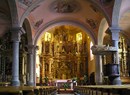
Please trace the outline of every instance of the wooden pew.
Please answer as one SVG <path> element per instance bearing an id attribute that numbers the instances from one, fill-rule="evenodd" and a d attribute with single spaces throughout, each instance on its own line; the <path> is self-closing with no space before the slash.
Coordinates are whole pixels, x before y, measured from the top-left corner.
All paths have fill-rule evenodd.
<path id="1" fill-rule="evenodd" d="M 38 89 L 40 90 L 40 95 L 56 95 L 57 89 L 57 87 L 51 86 L 42 86 Z"/>
<path id="2" fill-rule="evenodd" d="M 74 88 L 76 92 L 82 95 L 130 95 L 130 85 L 92 85 L 90 86 L 78 86 Z"/>
<path id="3" fill-rule="evenodd" d="M 0 86 L 8 86 L 12 83 L 9 82 L 0 82 Z"/>
<path id="4" fill-rule="evenodd" d="M 34 87 L 32 86 L 19 86 L 19 89 L 22 90 L 23 94 L 24 95 L 35 95 L 34 92 Z"/>
<path id="5" fill-rule="evenodd" d="M 16 87 L 12 86 L 0 86 L 0 95 L 56 95 L 57 89 L 58 88 L 51 86 L 53 87 L 49 86 L 20 86 Z"/>
<path id="6" fill-rule="evenodd" d="M 0 86 L 0 95 L 23 95 L 21 88 L 20 90 L 19 87 L 15 87 L 9 86 L 8 87 Z"/>

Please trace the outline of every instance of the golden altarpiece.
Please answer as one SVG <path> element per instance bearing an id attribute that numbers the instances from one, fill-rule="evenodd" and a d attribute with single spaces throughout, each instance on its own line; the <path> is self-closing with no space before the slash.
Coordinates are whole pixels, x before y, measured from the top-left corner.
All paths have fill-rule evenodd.
<path id="1" fill-rule="evenodd" d="M 47 77 L 50 79 L 72 79 L 73 77 L 77 77 L 79 78 L 85 75 L 87 71 L 87 57 L 87 37 L 86 33 L 82 32 L 82 30 L 75 28 L 71 26 L 59 26 L 49 31 L 45 32 L 41 42 L 42 46 L 41 52 L 42 52 L 40 56 L 40 77 L 41 81 L 39 82 L 43 82 L 44 78 Z"/>
<path id="2" fill-rule="evenodd" d="M 124 38 L 126 37 L 120 36 L 119 41 L 119 51 L 118 49 L 119 53 L 119 57 L 120 61 L 119 59 L 120 63 L 120 73 L 122 77 L 129 77 L 130 67 L 130 63 L 129 65 L 130 59 L 129 60 L 130 56 L 130 49 L 128 45 L 127 40 Z"/>

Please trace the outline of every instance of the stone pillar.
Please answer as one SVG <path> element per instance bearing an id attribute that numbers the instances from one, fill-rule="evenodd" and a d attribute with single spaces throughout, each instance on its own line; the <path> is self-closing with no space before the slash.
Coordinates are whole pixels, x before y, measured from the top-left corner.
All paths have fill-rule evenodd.
<path id="1" fill-rule="evenodd" d="M 120 73 L 120 69 L 119 58 L 118 45 L 119 40 L 119 36 L 120 28 L 118 27 L 110 27 L 110 29 L 112 33 L 113 46 L 116 47 L 117 51 L 117 52 L 114 53 L 114 58 L 113 63 L 118 64 L 118 68 L 119 76 L 114 77 L 113 82 L 112 80 L 112 84 L 117 85 L 121 85 Z"/>
<path id="2" fill-rule="evenodd" d="M 34 63 L 33 70 L 34 75 L 33 73 L 34 86 L 36 86 L 36 58 L 37 50 L 40 48 L 38 46 L 34 46 L 34 47 L 33 51 L 34 49 L 33 57 L 33 63 L 34 61 L 33 65 Z"/>
<path id="3" fill-rule="evenodd" d="M 28 57 L 27 61 L 28 59 L 28 64 L 27 68 L 28 72 L 28 76 L 27 85 L 30 86 L 34 86 L 34 54 L 35 46 L 33 45 L 29 45 L 28 48 Z"/>
<path id="4" fill-rule="evenodd" d="M 19 27 L 17 28 L 15 28 L 11 29 L 11 34 L 12 32 L 11 39 L 13 43 L 12 42 L 13 46 L 13 53 L 12 66 L 12 86 L 20 86 L 19 73 L 19 45 L 21 32 L 21 28 Z"/>
<path id="5" fill-rule="evenodd" d="M 96 76 L 95 81 L 97 85 L 99 85 L 103 83 L 103 78 L 102 73 L 103 75 L 102 68 L 102 56 L 100 55 L 96 55 L 96 67 L 95 78 Z"/>

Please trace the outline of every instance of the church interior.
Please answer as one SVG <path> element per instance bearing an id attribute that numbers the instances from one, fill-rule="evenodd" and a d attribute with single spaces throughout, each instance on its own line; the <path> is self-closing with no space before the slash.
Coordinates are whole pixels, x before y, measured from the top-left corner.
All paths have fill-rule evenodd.
<path id="1" fill-rule="evenodd" d="M 129 0 L 1 0 L 0 7 L 0 95 L 58 95 L 64 93 L 67 95 L 70 93 L 73 95 L 130 95 L 130 31 L 129 33 L 130 27 L 130 4 Z"/>

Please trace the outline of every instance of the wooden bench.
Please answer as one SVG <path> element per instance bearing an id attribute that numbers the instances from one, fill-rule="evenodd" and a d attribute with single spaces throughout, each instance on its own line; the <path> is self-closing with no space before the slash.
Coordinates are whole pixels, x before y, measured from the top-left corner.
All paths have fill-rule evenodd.
<path id="1" fill-rule="evenodd" d="M 10 82 L 0 82 L 0 86 L 9 86 L 10 84 Z"/>
<path id="2" fill-rule="evenodd" d="M 76 93 L 78 93 L 82 95 L 130 95 L 130 85 L 93 85 L 89 86 L 78 86 L 74 88 Z"/>
<path id="3" fill-rule="evenodd" d="M 6 87 L 2 86 L 1 88 L 0 86 L 0 95 L 22 95 L 22 91 L 23 90 L 19 89 L 19 87 L 11 87 L 13 86 Z"/>
<path id="4" fill-rule="evenodd" d="M 12 86 L 0 86 L 0 95 L 56 95 L 57 88 L 56 87 L 46 86 L 20 86 L 16 87 Z"/>

